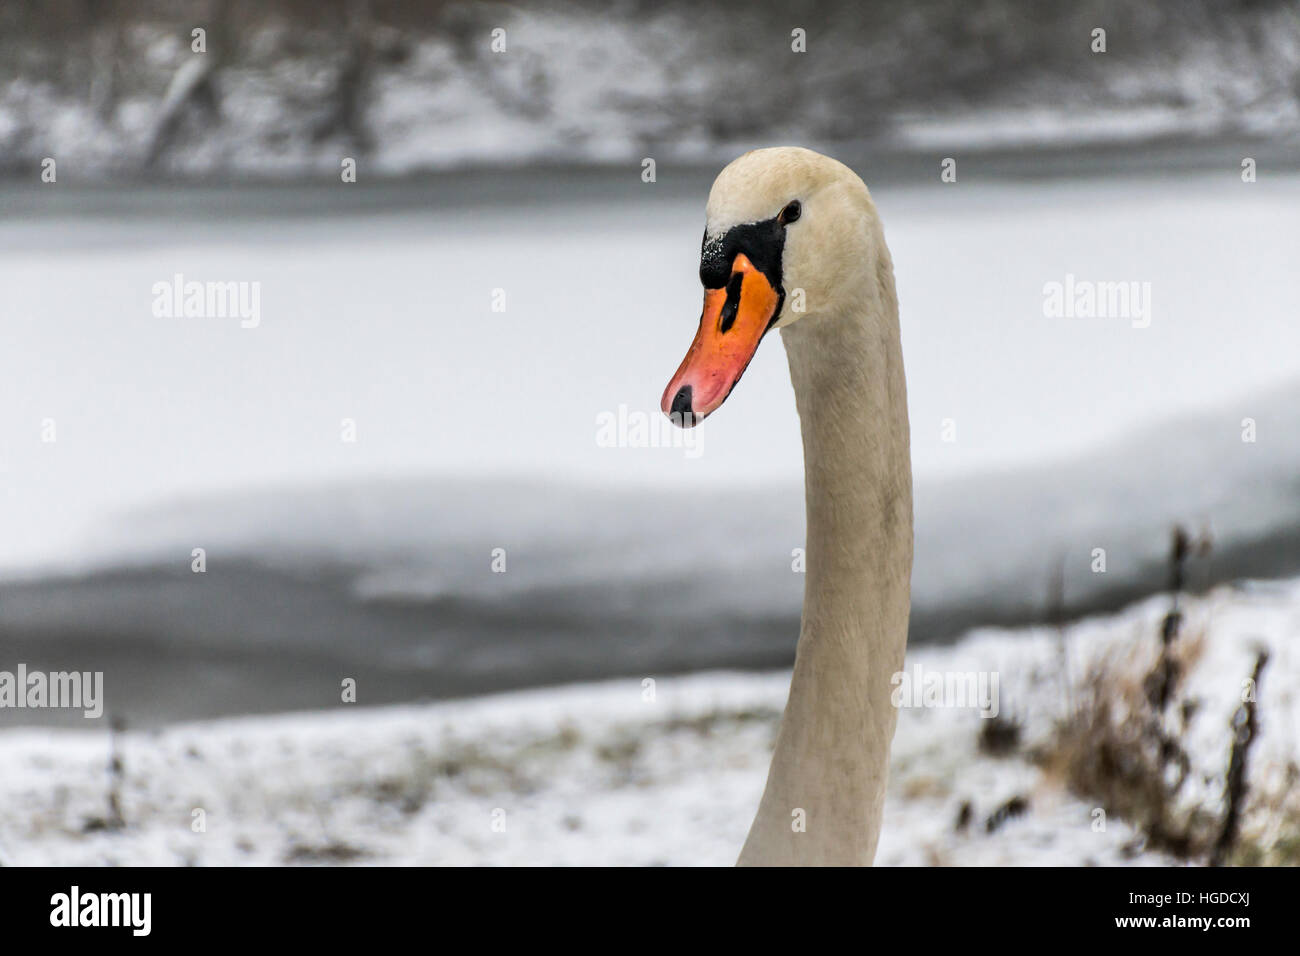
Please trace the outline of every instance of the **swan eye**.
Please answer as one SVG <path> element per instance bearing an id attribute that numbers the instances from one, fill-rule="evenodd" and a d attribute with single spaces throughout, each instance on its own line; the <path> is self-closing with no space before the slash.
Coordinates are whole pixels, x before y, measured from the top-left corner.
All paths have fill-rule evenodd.
<path id="1" fill-rule="evenodd" d="M 801 203 L 797 200 L 793 200 L 785 206 L 777 218 L 783 225 L 791 223 L 799 219 L 801 212 Z"/>

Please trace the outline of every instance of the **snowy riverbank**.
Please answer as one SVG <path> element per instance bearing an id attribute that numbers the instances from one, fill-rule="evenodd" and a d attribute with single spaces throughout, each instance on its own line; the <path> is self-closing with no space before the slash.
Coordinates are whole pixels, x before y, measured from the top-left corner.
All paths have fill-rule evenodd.
<path id="1" fill-rule="evenodd" d="M 1011 0 L 986 0 L 977 13 L 949 0 L 896 4 L 826 3 L 786 10 L 747 3 L 530 4 L 526 7 L 456 2 L 310 5 L 267 3 L 239 9 L 189 0 L 143 0 L 121 8 L 16 3 L 0 12 L 0 173 L 35 181 L 45 157 L 57 158 L 61 183 L 128 176 L 338 178 L 341 157 L 359 157 L 363 180 L 455 166 L 564 162 L 637 164 L 648 155 L 662 162 L 716 161 L 757 140 L 799 141 L 846 149 L 911 148 L 945 156 L 944 150 L 1124 147 L 1156 141 L 1295 137 L 1300 121 L 1294 89 L 1300 70 L 1300 22 L 1288 4 L 1221 4 L 1206 0 L 1153 0 L 1140 6 L 1098 0 L 1044 8 Z M 1110 31 L 1110 47 L 1097 49 L 1098 25 Z"/>
<path id="2" fill-rule="evenodd" d="M 640 679 L 564 687 L 424 706 L 347 710 L 177 725 L 158 732 L 128 732 L 119 739 L 122 773 L 117 800 L 125 826 L 115 828 L 109 808 L 108 733 L 20 728 L 0 733 L 0 851 L 8 864 L 729 864 L 736 856 L 764 781 L 768 751 L 786 691 L 786 674 L 711 673 L 657 680 L 654 702 L 645 701 Z M 1069 695 L 1063 693 L 1060 644 L 1051 629 L 976 632 L 951 648 L 919 648 L 908 660 L 928 671 L 998 673 L 1001 716 L 1020 725 L 1019 741 L 1000 757 L 978 742 L 987 725 L 972 709 L 904 709 L 899 718 L 879 864 L 1164 864 L 1175 858 L 1147 850 L 1135 829 L 1112 812 L 1098 831 L 1095 801 L 1068 792 L 1048 755 L 1065 698 L 1078 699 L 1094 663 L 1131 661 L 1134 679 L 1155 655 L 1167 598 L 1153 598 L 1114 616 L 1089 620 L 1067 630 Z M 1300 617 L 1300 581 L 1215 592 L 1185 603 L 1182 633 L 1193 648 L 1181 699 L 1197 703 L 1181 737 L 1192 762 L 1183 797 L 1211 816 L 1221 813 L 1231 742 L 1229 723 L 1261 645 L 1272 655 L 1258 690 L 1259 734 L 1249 754 L 1241 844 L 1267 856 L 1295 845 L 1300 810 L 1293 790 L 1300 736 L 1300 704 L 1294 691 L 1300 658 L 1293 636 Z M 194 810 L 204 810 L 205 833 L 193 830 Z"/>
<path id="3" fill-rule="evenodd" d="M 13 321 L 0 324 L 0 378 L 19 399 L 0 422 L 0 665 L 104 670 L 113 713 L 139 725 L 327 707 L 344 673 L 371 687 L 368 704 L 394 704 L 618 677 L 789 666 L 803 586 L 791 553 L 804 544 L 801 442 L 784 349 L 775 337 L 759 351 L 728 409 L 695 433 L 699 455 L 628 432 L 611 444 L 599 423 L 614 415 L 660 424 L 657 401 L 695 327 L 700 301 L 696 250 L 707 183 L 588 177 L 584 183 L 544 173 L 339 188 L 0 192 L 22 211 L 0 223 L 0 280 Z M 1058 567 L 1068 616 L 1112 611 L 1165 587 L 1168 531 L 1176 523 L 1213 532 L 1215 550 L 1191 569 L 1189 587 L 1300 574 L 1300 325 L 1295 323 L 1300 177 L 1274 172 L 1248 187 L 1229 166 L 1171 177 L 1009 182 L 973 176 L 954 191 L 939 182 L 879 186 L 899 283 L 917 495 L 912 638 L 949 641 L 976 625 L 1024 626 L 1042 621 Z M 1067 276 L 1150 280 L 1156 305 L 1152 324 L 1045 316 L 1042 288 Z M 151 287 L 176 275 L 261 282 L 261 324 L 154 317 Z M 488 308 L 504 260 L 512 262 L 508 313 Z M 606 262 L 579 283 L 551 281 L 590 261 Z M 626 296 L 650 271 L 663 280 L 655 295 Z M 508 573 L 491 573 L 493 549 L 508 551 Z M 1224 361 L 1224 315 L 1233 315 L 1231 361 Z M 193 549 L 206 549 L 207 573 L 192 574 Z M 1093 573 L 1096 548 L 1105 549 L 1107 574 Z M 1221 238 L 1206 244 L 1201 227 L 1212 220 Z"/>

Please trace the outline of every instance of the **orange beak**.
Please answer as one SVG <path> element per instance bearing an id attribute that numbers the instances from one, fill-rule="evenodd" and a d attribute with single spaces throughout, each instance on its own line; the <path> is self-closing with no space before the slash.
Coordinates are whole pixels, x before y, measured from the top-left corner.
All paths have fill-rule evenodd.
<path id="1" fill-rule="evenodd" d="M 782 296 L 742 252 L 733 261 L 730 279 L 724 288 L 706 289 L 703 310 L 698 331 L 683 361 L 666 388 L 661 401 L 661 410 L 680 427 L 692 427 L 721 405 L 744 373 L 781 304 Z"/>

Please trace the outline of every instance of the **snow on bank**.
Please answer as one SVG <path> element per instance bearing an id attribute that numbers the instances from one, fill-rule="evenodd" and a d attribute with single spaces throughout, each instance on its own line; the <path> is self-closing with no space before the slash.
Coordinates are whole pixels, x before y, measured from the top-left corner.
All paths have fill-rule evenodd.
<path id="1" fill-rule="evenodd" d="M 157 733 L 126 732 L 119 744 L 124 768 L 119 800 L 125 828 L 108 827 L 108 736 L 102 731 L 13 730 L 0 734 L 0 855 L 10 864 L 261 864 L 294 863 L 453 864 L 731 864 L 761 791 L 788 675 L 713 673 L 657 680 L 654 702 L 646 701 L 640 679 L 504 695 L 463 702 L 178 725 Z M 989 757 L 976 744 L 983 724 L 972 709 L 904 709 L 899 718 L 879 864 L 1164 864 L 1172 860 L 1137 848 L 1133 830 L 1113 815 L 1096 831 L 1094 807 L 1070 795 L 1023 756 Z M 1203 632 L 1205 646 L 1186 685 L 1202 703 L 1187 740 L 1210 807 L 1230 749 L 1229 721 L 1260 644 L 1273 656 L 1259 691 L 1261 736 L 1251 752 L 1245 838 L 1277 841 L 1299 816 L 1281 815 L 1296 766 L 1300 711 L 1293 688 L 1300 658 L 1291 636 L 1300 620 L 1300 581 L 1242 590 L 1221 589 L 1185 605 L 1185 633 Z M 1050 629 L 975 632 L 954 647 L 921 649 L 909 656 L 909 666 L 938 671 L 996 671 L 1001 713 L 1022 723 L 1025 747 L 1047 740 L 1063 701 L 1059 643 Z M 1098 656 L 1117 656 L 1139 642 L 1154 643 L 1168 601 L 1156 597 L 1115 616 L 1085 621 L 1067 632 L 1069 671 L 1077 679 Z M 1015 797 L 1026 807 L 989 831 L 986 821 Z M 196 808 L 204 810 L 206 832 L 191 827 Z M 968 801 L 970 823 L 959 830 L 955 821 Z"/>
<path id="2" fill-rule="evenodd" d="M 764 4 L 439 4 L 432 12 L 415 4 L 384 4 L 375 21 L 346 30 L 339 21 L 270 3 L 217 30 L 205 3 L 127 5 L 108 16 L 11 3 L 0 38 L 0 169 L 34 177 L 43 157 L 56 157 L 83 180 L 148 169 L 160 141 L 163 168 L 179 175 L 338 176 L 340 156 L 361 156 L 366 177 L 484 163 L 669 161 L 725 158 L 742 141 L 842 142 L 848 136 L 935 150 L 1112 143 L 1166 136 L 1294 136 L 1300 124 L 1295 88 L 1300 71 L 1300 23 L 1287 4 L 1146 3 L 1139 11 L 1099 0 L 1027 13 L 1017 0 L 985 0 L 978 16 L 947 0 L 906 4 L 825 4 L 798 14 L 810 45 L 807 57 L 791 50 L 791 26 Z M 179 73 L 198 56 L 212 57 L 214 111 L 195 103 L 168 137 L 165 106 Z M 1100 21 L 1112 32 L 1113 46 L 1103 57 L 1089 54 L 1090 33 Z M 196 54 L 190 44 L 192 23 L 212 26 L 211 53 Z"/>

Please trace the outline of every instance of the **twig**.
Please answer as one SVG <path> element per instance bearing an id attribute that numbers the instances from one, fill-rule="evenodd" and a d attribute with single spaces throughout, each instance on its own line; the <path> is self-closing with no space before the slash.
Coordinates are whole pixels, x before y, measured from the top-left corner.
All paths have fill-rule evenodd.
<path id="1" fill-rule="evenodd" d="M 109 786 L 107 796 L 108 811 L 107 824 L 110 829 L 122 829 L 126 826 L 121 807 L 121 794 L 124 775 L 124 763 L 120 748 L 120 735 L 125 729 L 125 721 L 115 717 L 110 723 L 110 741 Z"/>
<path id="2" fill-rule="evenodd" d="M 1070 672 L 1068 647 L 1065 625 L 1065 559 L 1064 555 L 1058 555 L 1049 582 L 1047 621 L 1055 629 L 1057 642 L 1058 666 L 1062 687 L 1062 694 L 1067 720 L 1073 721 L 1075 714 L 1072 683 Z"/>
<path id="3" fill-rule="evenodd" d="M 1261 676 L 1269 657 L 1267 649 L 1261 649 L 1258 653 L 1252 677 L 1252 691 L 1235 711 L 1231 722 L 1234 738 L 1226 779 L 1227 805 L 1221 830 L 1214 846 L 1210 861 L 1211 866 L 1221 866 L 1229 856 L 1237 840 L 1241 815 L 1247 793 L 1246 767 L 1249 750 L 1259 733 L 1256 696 Z"/>

